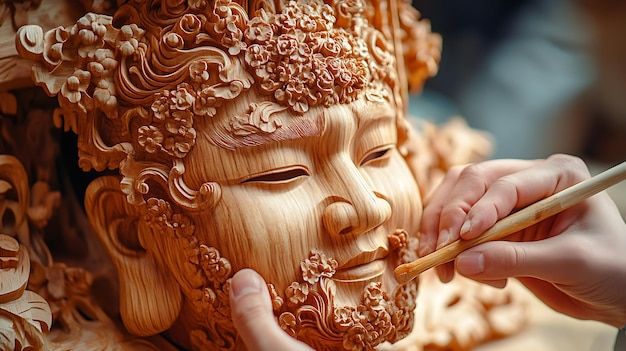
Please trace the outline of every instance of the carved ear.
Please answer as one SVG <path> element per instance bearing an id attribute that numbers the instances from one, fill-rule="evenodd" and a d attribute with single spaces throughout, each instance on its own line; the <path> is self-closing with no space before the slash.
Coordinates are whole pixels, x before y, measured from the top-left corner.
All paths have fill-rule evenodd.
<path id="1" fill-rule="evenodd" d="M 120 310 L 124 324 L 130 333 L 142 336 L 154 335 L 169 328 L 177 318 L 182 304 L 182 295 L 179 287 L 171 273 L 159 265 L 151 254 L 142 247 L 139 241 L 140 231 L 151 230 L 146 226 L 141 224 L 139 211 L 127 203 L 125 194 L 120 190 L 120 182 L 118 178 L 110 176 L 103 176 L 95 180 L 88 186 L 85 197 L 85 210 L 100 240 L 117 268 L 120 284 Z"/>

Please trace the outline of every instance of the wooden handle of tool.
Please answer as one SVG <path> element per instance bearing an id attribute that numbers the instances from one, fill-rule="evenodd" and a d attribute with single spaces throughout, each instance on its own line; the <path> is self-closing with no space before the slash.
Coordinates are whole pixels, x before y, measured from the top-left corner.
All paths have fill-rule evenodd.
<path id="1" fill-rule="evenodd" d="M 401 283 L 410 281 L 426 270 L 453 260 L 462 252 L 479 244 L 500 239 L 533 225 L 581 202 L 593 195 L 606 189 L 613 185 L 626 179 L 626 161 L 593 177 L 567 188 L 562 191 L 528 206 L 498 221 L 488 230 L 476 238 L 469 240 L 458 240 L 428 255 L 413 262 L 400 265 L 395 269 L 394 274 L 397 280 Z"/>

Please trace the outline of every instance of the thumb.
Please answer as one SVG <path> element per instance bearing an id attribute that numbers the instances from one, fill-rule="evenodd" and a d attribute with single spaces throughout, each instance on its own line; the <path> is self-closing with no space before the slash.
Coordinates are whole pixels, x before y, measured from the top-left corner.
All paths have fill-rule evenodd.
<path id="1" fill-rule="evenodd" d="M 577 258 L 576 252 L 567 241 L 560 240 L 559 236 L 548 239 L 530 242 L 518 242 L 500 241 L 488 242 L 467 250 L 458 256 L 455 263 L 457 271 L 462 275 L 476 280 L 499 280 L 511 277 L 532 277 L 556 283 L 561 283 L 571 279 L 573 268 L 580 262 L 574 262 Z"/>
<path id="2" fill-rule="evenodd" d="M 231 316 L 239 335 L 248 349 L 261 351 L 280 350 L 312 350 L 304 344 L 292 338 L 280 328 L 273 314 L 270 295 L 265 282 L 261 276 L 252 269 L 242 269 L 232 277 L 230 293 Z"/>

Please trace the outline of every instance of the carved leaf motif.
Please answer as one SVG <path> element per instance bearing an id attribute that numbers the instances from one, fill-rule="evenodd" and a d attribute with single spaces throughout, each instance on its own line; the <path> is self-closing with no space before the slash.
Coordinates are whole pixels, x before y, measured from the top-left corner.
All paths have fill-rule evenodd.
<path id="1" fill-rule="evenodd" d="M 35 350 L 39 351 L 46 350 L 44 334 L 48 332 L 52 323 L 52 314 L 48 303 L 40 296 L 30 291 L 24 291 L 28 280 L 30 263 L 27 251 L 14 239 L 4 234 L 0 234 L 0 350 Z"/>
<path id="2" fill-rule="evenodd" d="M 46 300 L 42 297 L 32 291 L 26 290 L 22 296 L 19 299 L 0 305 L 1 312 L 3 313 L 7 312 L 15 315 L 31 324 L 41 333 L 48 332 L 52 323 L 52 316 L 50 308 Z"/>

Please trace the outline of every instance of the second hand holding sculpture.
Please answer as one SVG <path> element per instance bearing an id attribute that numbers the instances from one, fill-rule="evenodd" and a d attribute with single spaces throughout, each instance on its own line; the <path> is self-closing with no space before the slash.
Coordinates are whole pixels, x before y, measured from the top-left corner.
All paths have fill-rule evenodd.
<path id="1" fill-rule="evenodd" d="M 483 243 L 501 239 L 511 234 L 526 228 L 561 212 L 610 187 L 626 179 L 626 161 L 625 161 L 597 175 L 526 207 L 496 222 L 493 227 L 474 239 L 468 240 L 458 240 L 430 254 L 415 261 L 398 266 L 394 271 L 395 278 L 401 283 L 405 283 L 415 278 L 424 271 L 453 260 L 463 251 Z"/>

